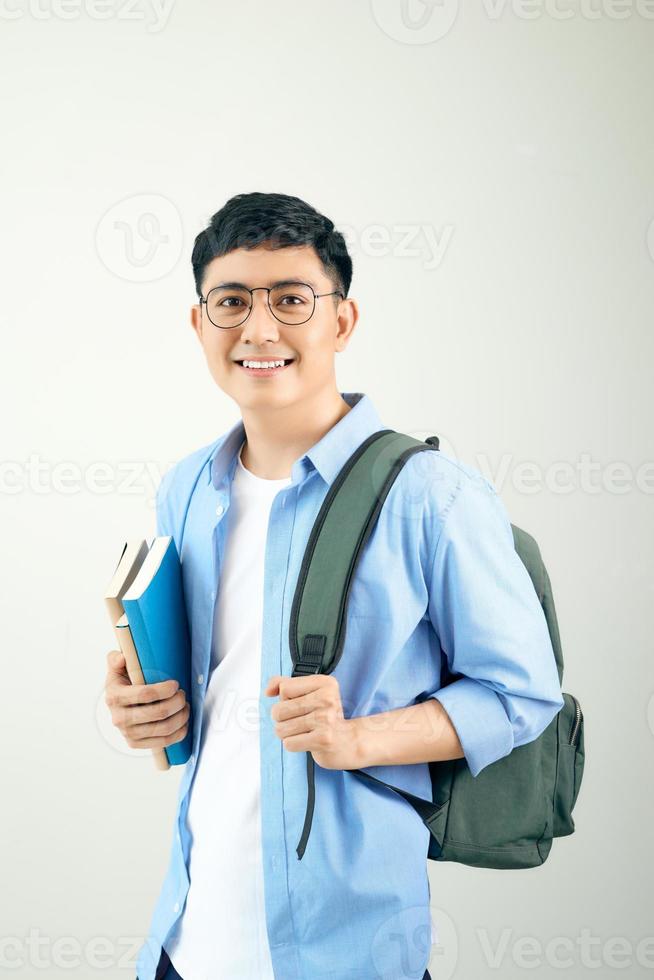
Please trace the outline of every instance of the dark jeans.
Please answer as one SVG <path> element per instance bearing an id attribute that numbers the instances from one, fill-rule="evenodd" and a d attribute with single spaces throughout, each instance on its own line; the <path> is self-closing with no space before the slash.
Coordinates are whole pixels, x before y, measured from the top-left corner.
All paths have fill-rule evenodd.
<path id="1" fill-rule="evenodd" d="M 156 969 L 155 980 L 182 980 L 181 976 L 176 971 L 165 949 L 162 947 L 159 961 Z"/>
<path id="2" fill-rule="evenodd" d="M 183 980 L 174 967 L 165 949 L 162 948 L 161 956 L 157 968 L 155 980 Z M 431 976 L 428 969 L 421 980 L 432 980 Z"/>
<path id="3" fill-rule="evenodd" d="M 155 980 L 183 980 L 175 969 L 165 949 L 162 948 L 161 956 L 156 973 Z"/>

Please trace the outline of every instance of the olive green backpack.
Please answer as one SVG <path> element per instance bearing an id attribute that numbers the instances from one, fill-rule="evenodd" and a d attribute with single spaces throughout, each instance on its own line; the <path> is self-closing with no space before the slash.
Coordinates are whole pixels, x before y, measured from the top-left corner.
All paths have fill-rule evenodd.
<path id="1" fill-rule="evenodd" d="M 553 838 L 572 834 L 575 829 L 572 813 L 579 791 L 584 767 L 584 721 L 578 699 L 563 691 L 564 705 L 540 736 L 486 767 L 473 778 L 465 758 L 431 763 L 432 801 L 425 800 L 356 768 L 349 773 L 400 794 L 416 811 L 430 831 L 428 859 L 499 869 L 519 869 L 542 865 L 549 854 Z M 388 492 L 407 459 L 417 451 L 438 451 L 438 436 L 422 441 L 390 429 L 381 429 L 363 442 L 345 463 L 328 492 L 315 521 L 304 554 L 291 611 L 289 637 L 294 676 L 332 672 L 343 651 L 348 594 L 358 558 L 372 530 Z M 528 571 L 541 604 L 549 630 L 560 682 L 563 674 L 563 656 L 549 577 L 534 537 L 512 524 L 515 549 Z M 297 850 L 299 860 L 303 856 L 311 826 L 315 799 L 314 760 L 307 752 L 308 803 L 302 834 Z M 446 673 L 445 685 L 462 676 Z"/>

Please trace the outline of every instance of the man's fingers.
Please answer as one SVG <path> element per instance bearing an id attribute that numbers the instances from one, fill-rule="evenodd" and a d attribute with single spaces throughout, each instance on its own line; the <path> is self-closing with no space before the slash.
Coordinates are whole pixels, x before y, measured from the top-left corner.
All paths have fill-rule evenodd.
<path id="1" fill-rule="evenodd" d="M 178 680 L 172 679 L 150 684 L 132 684 L 127 673 L 124 656 L 120 651 L 111 651 L 107 656 L 108 667 L 106 685 L 106 702 L 109 707 L 142 704 L 149 704 L 156 701 L 169 699 L 179 690 Z"/>
<path id="2" fill-rule="evenodd" d="M 127 673 L 125 658 L 120 650 L 112 650 L 107 656 L 107 674 L 105 688 L 105 702 L 110 709 L 113 723 L 122 733 L 131 748 L 161 748 L 183 739 L 188 729 L 191 707 L 186 701 L 186 694 L 177 681 L 172 679 L 149 684 L 132 684 Z"/>
<path id="3" fill-rule="evenodd" d="M 186 703 L 186 699 L 184 690 L 179 690 L 172 697 L 147 704 L 115 704 L 111 706 L 112 719 L 117 726 L 126 730 L 137 724 L 148 724 L 165 720 L 183 708 Z"/>
<path id="4" fill-rule="evenodd" d="M 121 699 L 120 703 L 127 705 L 150 704 L 157 701 L 167 701 L 179 692 L 185 700 L 185 692 L 179 689 L 179 683 L 175 680 L 168 680 L 152 684 L 134 684 L 128 689 L 123 689 L 119 691 Z"/>
<path id="5" fill-rule="evenodd" d="M 126 734 L 134 741 L 150 738 L 166 737 L 176 732 L 189 721 L 191 706 L 186 701 L 183 706 L 172 714 L 157 721 L 126 725 Z M 131 709 L 135 712 L 139 709 Z"/>
<path id="6" fill-rule="evenodd" d="M 188 724 L 184 723 L 182 726 L 170 735 L 153 738 L 137 739 L 135 740 L 130 737 L 126 738 L 127 743 L 130 748 L 139 749 L 146 749 L 148 748 L 159 749 L 183 740 L 188 732 Z"/>

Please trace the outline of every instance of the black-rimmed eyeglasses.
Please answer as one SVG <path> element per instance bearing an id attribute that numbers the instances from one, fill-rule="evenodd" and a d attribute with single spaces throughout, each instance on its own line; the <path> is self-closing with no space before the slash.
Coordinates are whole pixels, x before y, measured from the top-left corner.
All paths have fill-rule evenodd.
<path id="1" fill-rule="evenodd" d="M 337 295 L 344 299 L 343 292 L 337 291 L 317 295 L 309 284 L 297 281 L 281 283 L 271 287 L 257 287 L 250 289 L 243 287 L 217 286 L 208 291 L 206 298 L 200 296 L 200 304 L 205 303 L 209 320 L 216 326 L 222 329 L 229 329 L 242 325 L 250 315 L 253 305 L 253 295 L 256 290 L 265 290 L 268 294 L 268 304 L 270 311 L 276 319 L 285 324 L 290 325 L 306 323 L 313 316 L 316 300 L 325 296 Z"/>

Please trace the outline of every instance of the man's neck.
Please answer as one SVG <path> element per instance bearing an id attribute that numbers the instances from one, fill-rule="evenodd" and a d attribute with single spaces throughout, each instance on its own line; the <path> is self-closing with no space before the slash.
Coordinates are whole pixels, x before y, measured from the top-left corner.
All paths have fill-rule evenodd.
<path id="1" fill-rule="evenodd" d="M 244 410 L 242 414 L 246 435 L 246 441 L 241 453 L 241 461 L 246 468 L 255 475 L 264 479 L 281 479 L 290 477 L 293 464 L 352 409 L 335 388 L 326 393 L 319 393 L 315 398 L 277 410 L 262 412 Z"/>

